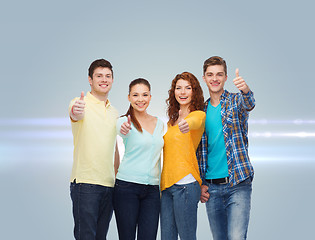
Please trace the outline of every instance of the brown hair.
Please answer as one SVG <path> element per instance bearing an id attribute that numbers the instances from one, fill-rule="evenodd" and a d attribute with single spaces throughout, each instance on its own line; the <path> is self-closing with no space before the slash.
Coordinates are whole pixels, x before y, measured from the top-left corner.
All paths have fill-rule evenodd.
<path id="1" fill-rule="evenodd" d="M 170 90 L 168 91 L 169 95 L 168 100 L 167 98 L 166 102 L 168 106 L 167 108 L 167 112 L 169 119 L 168 124 L 174 125 L 177 120 L 179 116 L 178 112 L 180 108 L 180 106 L 175 97 L 175 89 L 177 81 L 181 79 L 188 81 L 191 85 L 192 89 L 192 99 L 189 108 L 190 112 L 197 110 L 204 110 L 204 101 L 203 92 L 199 82 L 197 78 L 191 73 L 187 72 L 182 72 L 184 73 L 178 74 L 176 75 L 172 82 Z"/>
<path id="2" fill-rule="evenodd" d="M 134 114 L 134 110 L 130 103 L 130 105 L 129 108 L 126 114 L 122 116 L 126 116 L 130 115 L 130 117 L 131 121 L 139 132 L 143 132 L 142 128 L 140 124 L 136 118 Z M 140 78 L 133 80 L 129 85 L 129 94 L 130 94 L 132 87 L 138 84 L 142 84 L 148 87 L 149 89 L 149 91 L 151 91 L 151 87 L 149 82 L 145 79 L 141 78 Z"/>
<path id="3" fill-rule="evenodd" d="M 113 76 L 113 72 L 112 68 L 113 68 L 110 62 L 104 59 L 98 59 L 94 61 L 93 61 L 90 66 L 88 70 L 88 76 L 92 78 L 93 80 L 93 74 L 95 69 L 99 67 L 105 68 L 109 68 L 111 71 Z"/>
<path id="4" fill-rule="evenodd" d="M 227 75 L 227 67 L 226 63 L 224 59 L 218 56 L 215 56 L 211 57 L 206 60 L 205 61 L 203 67 L 203 73 L 204 75 L 206 71 L 209 66 L 218 65 L 222 65 L 224 69 L 225 75 Z"/>

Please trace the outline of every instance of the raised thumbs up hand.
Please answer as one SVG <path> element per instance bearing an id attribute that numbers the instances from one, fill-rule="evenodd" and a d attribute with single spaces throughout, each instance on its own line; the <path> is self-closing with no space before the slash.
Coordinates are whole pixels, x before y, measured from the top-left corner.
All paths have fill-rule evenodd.
<path id="1" fill-rule="evenodd" d="M 236 74 L 236 78 L 233 79 L 233 82 L 238 89 L 244 93 L 247 94 L 249 91 L 250 90 L 248 86 L 243 78 L 239 76 L 239 70 L 237 67 L 235 73 Z"/>
<path id="2" fill-rule="evenodd" d="M 84 118 L 85 110 L 84 92 L 82 90 L 80 97 L 80 99 L 76 100 L 73 106 L 72 107 L 70 115 L 72 120 L 77 121 L 78 121 Z"/>
<path id="3" fill-rule="evenodd" d="M 131 122 L 130 115 L 128 115 L 127 120 L 127 122 L 124 122 L 121 126 L 120 133 L 124 135 L 127 135 L 131 129 Z"/>
<path id="4" fill-rule="evenodd" d="M 180 109 L 179 111 L 178 124 L 179 130 L 183 133 L 188 133 L 189 131 L 189 126 L 187 122 L 183 117 L 182 115 L 183 115 L 182 111 Z"/>

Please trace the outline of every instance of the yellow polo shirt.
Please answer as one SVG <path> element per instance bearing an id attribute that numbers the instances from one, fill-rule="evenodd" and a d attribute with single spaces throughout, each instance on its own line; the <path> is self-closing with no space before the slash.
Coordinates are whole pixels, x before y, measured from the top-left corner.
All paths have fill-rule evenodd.
<path id="1" fill-rule="evenodd" d="M 196 155 L 196 151 L 204 131 L 206 114 L 202 111 L 192 111 L 185 119 L 189 126 L 190 131 L 184 134 L 180 132 L 178 125 L 173 125 L 175 126 L 168 125 L 168 129 L 164 137 L 163 160 L 163 168 L 161 176 L 161 182 L 160 186 L 162 191 L 165 189 L 170 187 L 177 182 L 189 174 L 191 174 L 199 183 L 201 186 L 202 181 L 200 177 L 199 169 L 197 160 Z"/>
<path id="2" fill-rule="evenodd" d="M 75 179 L 77 183 L 84 183 L 95 184 L 109 187 L 113 187 L 115 179 L 114 166 L 114 154 L 116 138 L 116 123 L 118 116 L 117 110 L 110 104 L 108 99 L 105 105 L 104 102 L 97 99 L 92 94 L 88 92 L 84 99 L 86 103 L 85 108 L 85 114 L 83 119 L 77 122 L 71 121 L 74 147 L 72 172 L 70 181 L 73 182 Z M 80 98 L 74 98 L 69 105 L 69 112 L 70 112 L 75 101 Z"/>

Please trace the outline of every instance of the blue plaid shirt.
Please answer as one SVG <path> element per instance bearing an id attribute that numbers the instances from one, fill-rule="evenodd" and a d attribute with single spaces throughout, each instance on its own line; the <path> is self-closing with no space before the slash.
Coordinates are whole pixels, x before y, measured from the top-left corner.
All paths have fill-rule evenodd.
<path id="1" fill-rule="evenodd" d="M 230 185 L 233 186 L 243 181 L 249 177 L 253 177 L 254 173 L 248 154 L 248 121 L 249 113 L 255 106 L 255 99 L 252 91 L 250 91 L 246 94 L 242 93 L 229 93 L 226 89 L 220 97 L 221 113 L 222 123 L 227 159 Z M 208 160 L 207 155 L 208 146 L 206 133 L 204 131 L 201 141 L 197 150 L 197 156 L 201 178 L 204 184 L 206 170 L 209 166 L 207 164 Z M 206 113 L 210 98 L 205 103 L 204 110 Z"/>

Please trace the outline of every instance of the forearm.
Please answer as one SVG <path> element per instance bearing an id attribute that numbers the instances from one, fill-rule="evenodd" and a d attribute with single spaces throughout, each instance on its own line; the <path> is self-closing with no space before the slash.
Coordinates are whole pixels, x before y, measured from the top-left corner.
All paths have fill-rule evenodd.
<path id="1" fill-rule="evenodd" d="M 192 130 L 198 129 L 203 126 L 204 126 L 205 122 L 205 113 L 200 111 L 197 112 L 199 113 L 194 113 L 193 115 L 188 117 L 185 119 L 187 122 L 189 126 L 189 129 Z"/>
<path id="2" fill-rule="evenodd" d="M 114 163 L 114 167 L 115 175 L 117 174 L 120 163 L 120 157 L 118 147 L 118 145 L 116 141 L 115 152 Z"/>
<path id="3" fill-rule="evenodd" d="M 244 106 L 247 111 L 251 111 L 255 106 L 255 100 L 253 92 L 250 90 L 249 89 L 248 93 L 245 93 L 241 92 L 242 94 Z"/>

